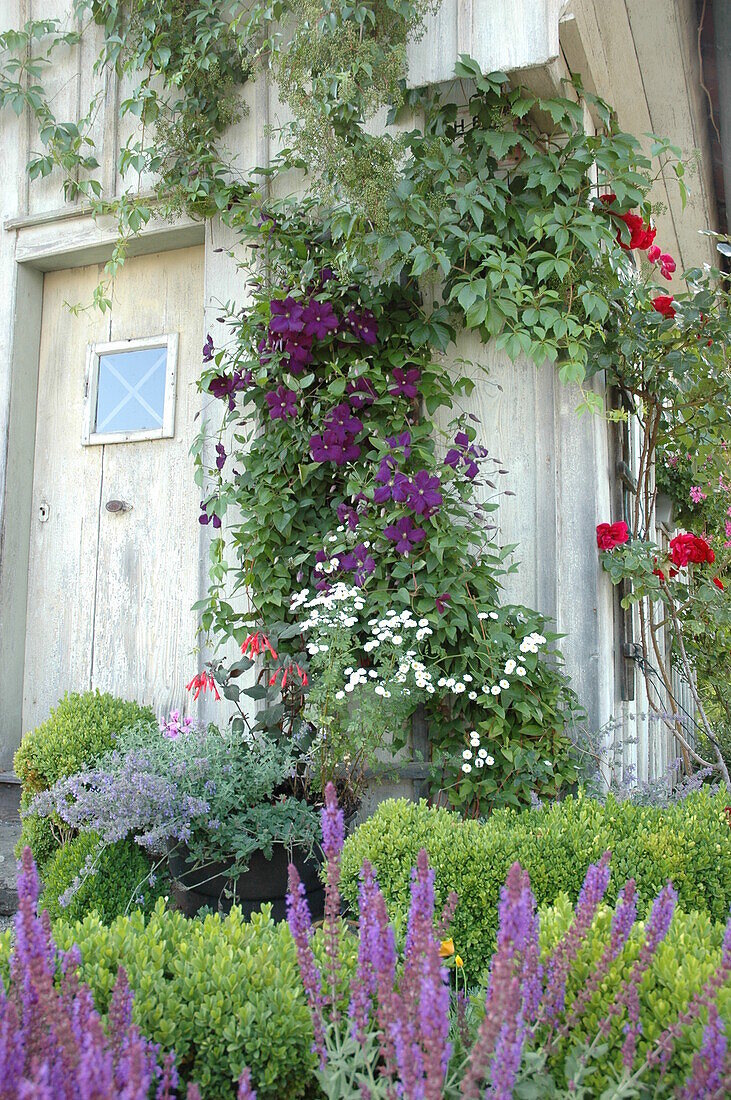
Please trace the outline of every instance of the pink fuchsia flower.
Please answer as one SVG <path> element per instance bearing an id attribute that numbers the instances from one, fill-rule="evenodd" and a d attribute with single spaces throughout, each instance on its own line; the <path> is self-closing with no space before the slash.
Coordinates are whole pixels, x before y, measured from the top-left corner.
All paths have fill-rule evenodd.
<path id="1" fill-rule="evenodd" d="M 301 332 L 305 329 L 304 308 L 301 303 L 289 296 L 282 300 L 272 300 L 270 304 L 271 314 L 269 329 L 272 334 L 289 337 Z"/>
<path id="2" fill-rule="evenodd" d="M 283 419 L 287 419 L 296 416 L 297 412 L 297 396 L 295 392 L 281 385 L 275 391 L 271 391 L 267 393 L 265 398 L 269 408 L 270 420 Z"/>
<path id="3" fill-rule="evenodd" d="M 389 388 L 389 394 L 395 397 L 404 397 L 412 400 L 418 396 L 418 388 L 417 384 L 421 377 L 421 372 L 417 367 L 405 369 L 397 367 L 392 372 L 395 385 Z"/>
<path id="4" fill-rule="evenodd" d="M 267 636 L 263 632 L 257 631 L 252 634 L 248 635 L 241 646 L 241 653 L 253 657 L 261 653 L 268 651 L 275 660 L 278 659 L 278 654 L 272 646 Z"/>
<path id="5" fill-rule="evenodd" d="M 630 535 L 628 527 L 625 521 L 619 521 L 613 524 L 605 523 L 599 524 L 596 529 L 598 549 L 604 551 L 611 551 L 617 546 L 622 545 L 629 541 Z"/>
<path id="6" fill-rule="evenodd" d="M 408 506 L 418 515 L 428 516 L 442 504 L 443 498 L 439 490 L 441 486 L 438 476 L 430 476 L 427 470 L 421 470 L 413 478 L 410 484 L 408 494 Z"/>
<path id="7" fill-rule="evenodd" d="M 692 503 L 700 503 L 708 497 L 699 486 L 691 486 L 690 491 L 690 498 Z"/>
<path id="8" fill-rule="evenodd" d="M 328 334 L 335 332 L 339 327 L 339 321 L 330 302 L 313 299 L 304 309 L 302 315 L 305 334 L 317 340 L 324 340 Z"/>
<path id="9" fill-rule="evenodd" d="M 193 698 L 196 702 L 202 692 L 211 691 L 216 701 L 220 701 L 220 695 L 217 688 L 215 679 L 211 673 L 207 671 L 202 671 L 195 676 L 186 686 L 186 690 L 194 692 Z"/>
<path id="10" fill-rule="evenodd" d="M 384 536 L 395 544 L 396 551 L 405 555 L 409 554 L 418 544 L 424 540 L 426 533 L 423 528 L 415 528 L 411 517 L 405 516 L 384 528 Z"/>
<path id="11" fill-rule="evenodd" d="M 672 303 L 674 299 L 672 295 L 659 295 L 652 299 L 652 304 L 655 311 L 659 313 L 664 317 L 668 319 L 672 319 L 677 315 Z"/>

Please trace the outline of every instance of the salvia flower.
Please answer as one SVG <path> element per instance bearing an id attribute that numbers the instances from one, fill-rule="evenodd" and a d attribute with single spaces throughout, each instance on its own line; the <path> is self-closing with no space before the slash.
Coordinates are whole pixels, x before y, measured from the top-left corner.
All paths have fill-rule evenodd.
<path id="1" fill-rule="evenodd" d="M 683 1086 L 677 1094 L 679 1100 L 707 1100 L 714 1097 L 721 1098 L 725 1093 L 724 1085 L 727 1049 L 727 1042 L 724 1023 L 715 1004 L 710 1004 L 708 1011 L 708 1021 L 703 1033 L 702 1047 L 694 1054 L 691 1071 Z"/>

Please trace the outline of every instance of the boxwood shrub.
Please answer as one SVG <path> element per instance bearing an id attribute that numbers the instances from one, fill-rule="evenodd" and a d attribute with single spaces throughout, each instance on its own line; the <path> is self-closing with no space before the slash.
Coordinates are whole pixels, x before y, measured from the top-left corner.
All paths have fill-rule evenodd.
<path id="1" fill-rule="evenodd" d="M 498 894 L 512 863 L 517 860 L 527 869 L 539 904 L 551 904 L 562 892 L 575 902 L 587 869 L 608 848 L 612 853 L 612 876 L 606 900 L 612 901 L 629 876 L 636 880 L 641 903 L 648 905 L 668 879 L 674 882 L 682 909 L 706 911 L 715 921 L 726 921 L 731 901 L 731 832 L 724 813 L 726 794 L 701 791 L 670 807 L 661 809 L 608 799 L 604 804 L 580 794 L 542 810 L 495 812 L 485 823 L 466 821 L 446 810 L 404 800 L 384 801 L 373 817 L 361 825 L 346 842 L 343 858 L 343 894 L 351 905 L 357 898 L 359 869 L 366 858 L 374 865 L 392 915 L 404 915 L 408 908 L 410 873 L 420 848 L 426 848 L 435 871 L 439 904 L 453 888 L 460 897 L 452 931 L 471 980 L 482 976 L 494 948 Z"/>
<path id="2" fill-rule="evenodd" d="M 73 774 L 92 762 L 111 747 L 113 739 L 126 728 L 141 720 L 156 721 L 152 709 L 98 691 L 66 694 L 51 711 L 47 720 L 24 736 L 14 758 L 14 769 L 27 795 L 50 788 L 59 778 Z"/>
<path id="3" fill-rule="evenodd" d="M 314 1089 L 311 1022 L 299 976 L 294 945 L 286 923 L 274 924 L 265 908 L 246 921 L 236 907 L 226 918 L 217 914 L 190 920 L 178 912 L 167 911 L 160 900 L 147 920 L 140 911 L 104 925 L 97 915 L 89 915 L 81 922 L 54 922 L 56 944 L 64 950 L 77 943 L 82 955 L 81 977 L 91 986 L 98 1009 L 106 1013 L 118 966 L 124 965 L 134 994 L 133 1014 L 143 1033 L 166 1049 L 175 1049 L 183 1078 L 198 1082 L 205 1100 L 225 1100 L 236 1095 L 235 1083 L 245 1065 L 249 1065 L 259 1100 L 284 1100 L 317 1095 Z"/>
<path id="4" fill-rule="evenodd" d="M 26 811 L 36 793 L 50 787 L 60 778 L 73 774 L 96 760 L 98 756 L 111 748 L 114 738 L 129 726 L 141 720 L 156 722 L 151 708 L 95 691 L 83 693 L 67 693 L 51 711 L 47 720 L 24 736 L 14 758 L 14 771 L 22 783 L 21 814 Z M 18 857 L 25 846 L 30 846 L 39 871 L 42 877 L 51 858 L 60 846 L 62 829 L 60 822 L 55 830 L 51 820 L 24 813 L 22 831 L 16 850 Z"/>
<path id="5" fill-rule="evenodd" d="M 96 855 L 99 837 L 92 832 L 79 834 L 57 851 L 47 866 L 44 877 L 44 891 L 39 902 L 41 908 L 47 909 L 52 919 L 62 917 L 68 921 L 79 920 L 94 910 L 105 924 L 135 907 L 150 912 L 158 898 L 169 893 L 169 879 L 166 873 L 153 871 L 149 857 L 129 838 L 106 846 Z M 77 877 L 81 875 L 81 883 L 65 908 L 58 900 Z M 87 875 L 82 874 L 89 856 L 93 858 L 94 873 Z"/>

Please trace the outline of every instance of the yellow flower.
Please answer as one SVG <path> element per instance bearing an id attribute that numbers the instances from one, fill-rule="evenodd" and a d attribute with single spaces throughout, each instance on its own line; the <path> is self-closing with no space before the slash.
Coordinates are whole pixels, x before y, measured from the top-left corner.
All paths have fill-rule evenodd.
<path id="1" fill-rule="evenodd" d="M 440 958 L 446 958 L 454 954 L 455 952 L 454 942 L 452 938 L 449 938 L 442 941 L 441 942 L 439 953 Z"/>
<path id="2" fill-rule="evenodd" d="M 463 961 L 460 955 L 457 955 L 455 959 L 455 964 L 456 968 L 461 969 L 463 968 Z"/>

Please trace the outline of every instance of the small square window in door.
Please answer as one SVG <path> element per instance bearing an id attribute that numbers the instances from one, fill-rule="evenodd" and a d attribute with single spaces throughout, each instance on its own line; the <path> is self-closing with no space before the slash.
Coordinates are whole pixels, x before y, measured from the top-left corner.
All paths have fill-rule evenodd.
<path id="1" fill-rule="evenodd" d="M 86 381 L 83 444 L 126 442 L 172 437 L 174 432 L 175 375 L 177 351 L 177 335 L 169 335 L 94 345 L 89 348 Z"/>

